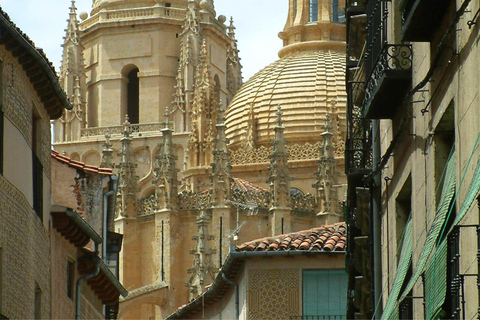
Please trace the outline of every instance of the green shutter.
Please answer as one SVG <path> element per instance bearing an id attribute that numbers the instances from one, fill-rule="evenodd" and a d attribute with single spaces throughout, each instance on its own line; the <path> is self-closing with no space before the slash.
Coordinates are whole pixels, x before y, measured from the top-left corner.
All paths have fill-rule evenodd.
<path id="1" fill-rule="evenodd" d="M 412 225 L 411 214 L 404 230 L 401 252 L 393 285 L 392 289 L 389 294 L 388 298 L 382 317 L 384 319 L 398 319 L 398 307 L 397 300 L 400 293 L 401 288 L 403 284 L 411 262 L 413 250 L 413 238 Z"/>
<path id="2" fill-rule="evenodd" d="M 477 162 L 477 166 L 473 175 L 469 188 L 452 227 L 452 228 L 460 222 L 466 214 L 470 208 L 473 202 L 477 196 L 480 189 L 480 158 Z M 449 234 L 451 230 L 450 228 Z"/>
<path id="3" fill-rule="evenodd" d="M 399 300 L 399 304 L 408 295 L 423 272 L 424 272 L 428 259 L 436 245 L 437 239 L 444 225 L 447 216 L 451 211 L 450 205 L 455 194 L 456 176 L 456 170 L 455 152 L 454 151 L 447 162 L 444 182 L 440 200 L 437 210 L 435 218 L 427 236 L 413 273 L 412 277 L 406 287 Z"/>
<path id="4" fill-rule="evenodd" d="M 339 315 L 346 316 L 347 292 L 347 283 L 348 277 L 345 270 L 303 270 L 303 316 L 318 316 Z"/>
<path id="5" fill-rule="evenodd" d="M 447 287 L 447 239 L 444 239 L 440 245 L 438 246 L 436 251 L 426 268 L 425 275 L 425 303 L 426 319 L 435 319 L 437 316 L 445 300 Z"/>

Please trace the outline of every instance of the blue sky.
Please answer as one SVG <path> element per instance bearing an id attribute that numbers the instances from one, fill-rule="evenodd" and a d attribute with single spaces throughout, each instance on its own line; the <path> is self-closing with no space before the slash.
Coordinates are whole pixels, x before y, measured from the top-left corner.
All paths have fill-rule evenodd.
<path id="1" fill-rule="evenodd" d="M 223 13 L 227 18 L 227 23 L 232 15 L 233 16 L 236 28 L 236 34 L 243 70 L 244 81 L 262 68 L 278 59 L 278 51 L 283 45 L 277 34 L 282 30 L 286 20 L 288 0 L 214 0 L 217 16 Z M 71 0 L 0 0 L 0 4 L 3 10 L 8 13 L 13 22 L 34 41 L 37 47 L 43 48 L 49 60 L 53 62 L 58 72 L 61 58 L 61 45 L 68 14 Z M 90 12 L 92 0 L 76 0 L 77 14 L 83 11 Z"/>

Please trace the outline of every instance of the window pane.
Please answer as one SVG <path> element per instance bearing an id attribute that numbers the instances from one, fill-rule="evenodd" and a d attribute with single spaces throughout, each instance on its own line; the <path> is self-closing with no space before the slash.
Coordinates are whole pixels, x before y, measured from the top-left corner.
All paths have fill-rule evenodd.
<path id="1" fill-rule="evenodd" d="M 309 21 L 312 22 L 318 21 L 318 0 L 310 0 L 310 12 Z"/>

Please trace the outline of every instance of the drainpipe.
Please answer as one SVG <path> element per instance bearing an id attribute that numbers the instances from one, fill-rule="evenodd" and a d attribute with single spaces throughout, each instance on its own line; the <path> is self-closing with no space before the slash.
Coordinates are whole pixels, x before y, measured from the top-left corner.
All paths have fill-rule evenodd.
<path id="1" fill-rule="evenodd" d="M 234 285 L 235 289 L 235 320 L 239 320 L 239 288 L 237 283 L 227 278 L 224 272 L 222 270 L 222 278 L 231 284 Z"/>
<path id="2" fill-rule="evenodd" d="M 75 299 L 76 301 L 75 314 L 75 318 L 76 320 L 80 320 L 81 318 L 81 286 L 83 281 L 86 281 L 97 276 L 99 274 L 100 270 L 100 258 L 97 257 L 99 256 L 92 256 L 92 260 L 93 260 L 95 266 L 95 270 L 91 273 L 83 276 L 77 279 L 76 284 L 76 295 Z M 98 254 L 98 244 L 100 244 L 96 242 L 95 245 L 95 254 Z"/>
<path id="3" fill-rule="evenodd" d="M 108 210 L 108 197 L 116 194 L 117 190 L 118 182 L 118 176 L 112 174 L 111 179 L 113 183 L 113 188 L 103 194 L 103 226 L 102 235 L 103 239 L 102 248 L 102 259 L 106 260 L 105 259 L 106 257 L 107 239 L 107 232 Z"/>
<path id="4" fill-rule="evenodd" d="M 382 272 L 381 239 L 381 170 L 375 173 L 371 187 L 372 203 L 372 214 L 373 218 L 372 225 L 373 255 L 373 264 L 374 268 L 373 272 L 374 292 L 374 319 L 381 319 L 383 311 L 382 296 Z M 372 121 L 373 160 L 373 168 L 377 168 L 381 160 L 380 131 L 380 120 L 375 120 Z"/>

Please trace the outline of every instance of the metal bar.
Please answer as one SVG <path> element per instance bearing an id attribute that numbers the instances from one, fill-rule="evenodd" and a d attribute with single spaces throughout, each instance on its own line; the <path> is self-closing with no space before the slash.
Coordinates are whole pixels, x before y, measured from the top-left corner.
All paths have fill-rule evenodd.
<path id="1" fill-rule="evenodd" d="M 462 275 L 460 275 L 461 294 L 461 298 L 462 312 L 462 319 L 466 319 L 465 316 L 465 298 L 464 281 L 464 276 Z"/>

